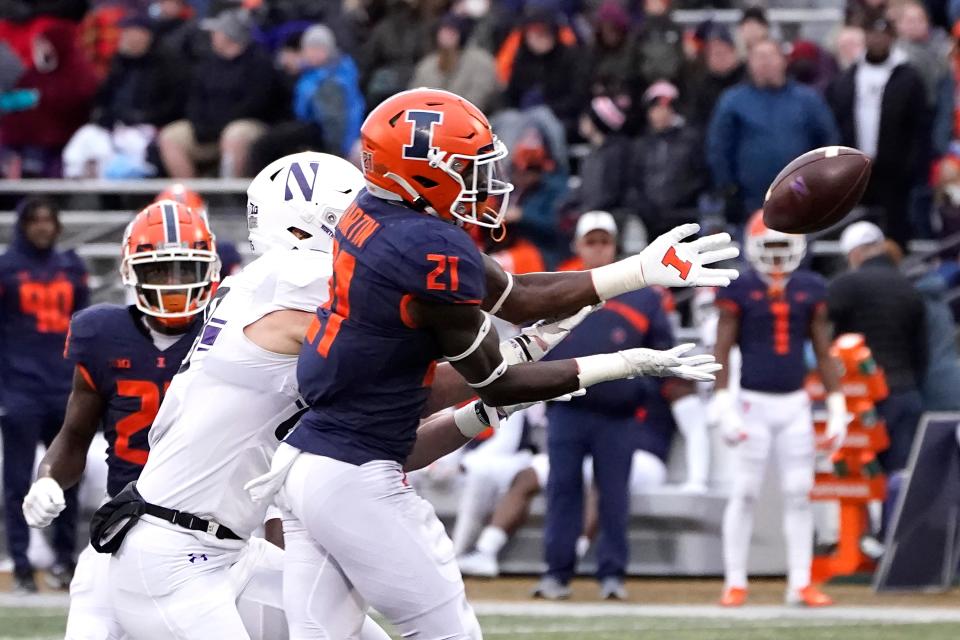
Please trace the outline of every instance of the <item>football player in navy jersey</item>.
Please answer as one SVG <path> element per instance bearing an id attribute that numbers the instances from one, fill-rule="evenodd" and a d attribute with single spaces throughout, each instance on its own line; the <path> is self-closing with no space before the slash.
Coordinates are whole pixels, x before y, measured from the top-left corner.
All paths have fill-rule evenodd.
<path id="1" fill-rule="evenodd" d="M 467 602 L 451 544 L 430 505 L 418 497 L 405 480 L 403 466 L 412 453 L 438 360 L 447 360 L 487 405 L 469 405 L 455 415 L 464 442 L 497 421 L 497 412 L 489 407 L 537 401 L 575 392 L 601 382 L 643 375 L 677 376 L 710 381 L 716 368 L 711 356 L 685 356 L 689 344 L 664 352 L 642 348 L 551 362 L 527 362 L 510 366 L 485 310 L 516 323 L 571 313 L 581 308 L 647 286 L 725 286 L 738 272 L 704 266 L 738 255 L 726 234 L 679 242 L 698 231 L 698 225 L 684 225 L 657 239 L 641 254 L 589 271 L 511 277 L 481 255 L 461 224 L 499 228 L 512 186 L 499 177 L 498 163 L 508 154 L 481 111 L 459 96 L 440 90 L 416 89 L 390 97 L 370 113 L 361 130 L 362 163 L 367 186 L 337 224 L 331 295 L 308 329 L 298 365 L 299 389 L 310 408 L 275 456 L 286 469 L 284 492 L 290 526 L 307 531 L 314 544 L 311 554 L 287 551 L 285 564 L 314 565 L 313 584 L 283 592 L 292 633 L 300 637 L 349 637 L 362 625 L 365 608 L 371 604 L 405 635 L 423 637 L 480 638 L 478 623 Z"/>
<path id="2" fill-rule="evenodd" d="M 715 351 L 718 362 L 726 365 L 733 345 L 739 345 L 742 361 L 739 393 L 735 399 L 729 388 L 726 370 L 717 374 L 715 395 L 710 407 L 711 422 L 720 426 L 725 441 L 736 448 L 732 487 L 723 522 L 725 585 L 721 605 L 742 606 L 747 596 L 746 566 L 756 500 L 760 493 L 766 462 L 773 450 L 783 495 L 783 526 L 787 549 L 788 579 L 786 602 L 807 606 L 831 605 L 831 600 L 810 582 L 813 541 L 813 522 L 809 494 L 813 486 L 815 445 L 810 401 L 803 384 L 807 371 L 804 354 L 805 342 L 811 341 L 827 392 L 829 446 L 839 447 L 846 433 L 846 404 L 840 389 L 838 368 L 829 355 L 831 333 L 825 304 L 826 286 L 823 277 L 799 267 L 806 248 L 804 236 L 775 232 L 764 225 L 761 211 L 748 221 L 744 250 L 752 268 L 728 288 L 719 290 L 715 301 L 720 310 Z"/>
<path id="3" fill-rule="evenodd" d="M 136 290 L 134 306 L 99 304 L 74 315 L 64 354 L 74 367 L 73 386 L 62 427 L 41 463 L 37 480 L 24 500 L 23 511 L 28 523 L 35 527 L 47 527 L 64 507 L 64 491 L 78 484 L 84 471 L 87 451 L 97 430 L 102 428 L 107 441 L 107 492 L 111 497 L 138 478 L 149 454 L 148 433 L 170 382 L 192 345 L 202 324 L 198 319 L 210 300 L 220 272 L 214 237 L 202 216 L 175 201 L 159 201 L 140 212 L 128 226 L 123 241 L 121 268 L 122 280 Z M 118 638 L 122 633 L 115 620 L 106 581 L 110 556 L 96 553 L 89 545 L 81 554 L 70 588 L 71 602 L 65 638 Z"/>
<path id="4" fill-rule="evenodd" d="M 36 592 L 36 584 L 28 556 L 29 532 L 20 508 L 33 476 L 36 446 L 40 442 L 50 444 L 62 421 L 71 378 L 71 369 L 61 356 L 72 313 L 87 306 L 89 296 L 86 267 L 74 250 L 59 250 L 56 244 L 61 228 L 56 204 L 43 198 L 30 197 L 20 202 L 11 246 L 0 258 L 0 402 L 4 415 L 0 420 L 3 448 L 4 523 L 9 552 L 13 560 L 15 591 L 23 593 Z M 52 536 L 57 560 L 50 573 L 58 586 L 67 587 L 75 553 L 77 503 L 76 490 L 66 494 L 67 510 Z"/>

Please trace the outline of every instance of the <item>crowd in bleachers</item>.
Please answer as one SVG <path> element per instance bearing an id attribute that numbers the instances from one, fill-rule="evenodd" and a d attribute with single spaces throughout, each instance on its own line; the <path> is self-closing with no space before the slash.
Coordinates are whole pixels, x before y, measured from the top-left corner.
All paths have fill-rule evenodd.
<path id="1" fill-rule="evenodd" d="M 736 24 L 709 20 L 684 26 L 674 20 L 672 9 L 722 7 L 716 2 L 529 0 L 373 0 L 317 1 L 62 0 L 0 3 L 0 166 L 5 177 L 249 177 L 278 156 L 309 148 L 355 157 L 360 125 L 367 111 L 393 92 L 416 86 L 440 87 L 462 94 L 492 116 L 495 128 L 511 148 L 510 171 L 518 192 L 509 219 L 521 239 L 534 245 L 549 268 L 565 255 L 576 214 L 593 209 L 611 210 L 621 222 L 639 219 L 651 236 L 687 220 L 740 224 L 759 206 L 770 180 L 791 158 L 813 147 L 840 143 L 861 148 L 874 158 L 873 180 L 865 198 L 895 241 L 933 237 L 960 230 L 960 157 L 954 143 L 960 117 L 955 103 L 957 64 L 950 27 L 959 7 L 941 0 L 850 0 L 845 19 L 817 43 L 790 25 L 772 24 L 763 8 L 746 6 Z"/>

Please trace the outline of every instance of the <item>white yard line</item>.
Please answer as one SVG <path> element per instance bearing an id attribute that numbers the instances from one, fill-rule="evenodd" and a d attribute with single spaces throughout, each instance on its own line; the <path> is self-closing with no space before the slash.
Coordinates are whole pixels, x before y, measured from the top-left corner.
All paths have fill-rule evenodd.
<path id="1" fill-rule="evenodd" d="M 852 607 L 839 606 L 817 609 L 806 609 L 784 606 L 749 606 L 737 609 L 729 609 L 716 606 L 684 605 L 647 605 L 625 604 L 556 603 L 477 601 L 472 604 L 478 615 L 590 618 L 616 616 L 651 618 L 688 618 L 750 620 L 855 621 L 902 623 L 960 622 L 960 608 L 866 606 Z"/>

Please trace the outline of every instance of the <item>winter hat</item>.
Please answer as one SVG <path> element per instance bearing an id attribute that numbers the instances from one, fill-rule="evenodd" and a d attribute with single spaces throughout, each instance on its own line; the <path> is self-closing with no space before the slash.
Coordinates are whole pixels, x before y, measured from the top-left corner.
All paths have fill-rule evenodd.
<path id="1" fill-rule="evenodd" d="M 679 92 L 675 85 L 665 80 L 661 80 L 652 84 L 645 92 L 643 98 L 644 104 L 648 109 L 655 104 L 670 104 L 677 100 L 679 96 Z"/>
<path id="2" fill-rule="evenodd" d="M 630 26 L 630 17 L 620 4 L 614 0 L 607 0 L 600 7 L 596 15 L 596 20 L 597 24 L 609 24 L 625 32 L 629 30 Z"/>
<path id="3" fill-rule="evenodd" d="M 333 56 L 337 54 L 337 45 L 335 36 L 332 30 L 324 24 L 314 24 L 305 31 L 301 38 L 301 48 L 311 47 L 322 48 L 326 50 Z"/>
<path id="4" fill-rule="evenodd" d="M 592 99 L 588 108 L 587 114 L 592 122 L 603 133 L 607 134 L 620 131 L 624 125 L 626 120 L 626 115 L 623 108 L 613 99 L 607 96 L 599 96 Z"/>

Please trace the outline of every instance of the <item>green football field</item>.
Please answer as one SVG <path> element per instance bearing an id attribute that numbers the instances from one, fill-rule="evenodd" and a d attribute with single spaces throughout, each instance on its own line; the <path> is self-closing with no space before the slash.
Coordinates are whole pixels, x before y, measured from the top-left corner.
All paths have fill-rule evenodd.
<path id="1" fill-rule="evenodd" d="M 718 610 L 713 615 L 704 607 L 676 607 L 675 615 L 657 615 L 668 607 L 654 607 L 651 612 L 637 605 L 637 615 L 623 615 L 630 607 L 598 605 L 589 607 L 509 603 L 508 609 L 519 611 L 528 610 L 527 614 L 480 614 L 485 638 L 537 640 L 613 640 L 636 639 L 705 640 L 952 640 L 960 638 L 960 616 L 957 611 L 921 609 L 917 610 L 902 610 L 904 622 L 896 622 L 898 609 L 837 608 L 830 612 L 782 611 L 783 607 L 757 607 L 733 616 Z M 0 609 L 0 639 L 45 639 L 62 638 L 65 622 L 65 609 L 61 607 L 10 606 L 8 599 Z M 949 622 L 912 622 L 907 620 L 950 618 Z M 496 603 L 491 607 L 478 605 L 478 610 L 497 609 Z M 571 612 L 568 616 L 560 613 L 565 607 Z M 602 615 L 607 608 L 613 615 Z"/>

